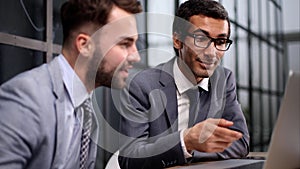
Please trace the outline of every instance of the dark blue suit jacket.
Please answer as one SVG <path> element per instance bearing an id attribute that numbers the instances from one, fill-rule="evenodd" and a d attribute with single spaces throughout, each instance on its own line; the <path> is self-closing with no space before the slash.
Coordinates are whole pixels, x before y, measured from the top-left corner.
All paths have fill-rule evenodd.
<path id="1" fill-rule="evenodd" d="M 209 91 L 200 97 L 200 110 L 202 115 L 198 115 L 193 124 L 195 124 L 208 118 L 223 118 L 234 122 L 234 126 L 229 128 L 243 133 L 243 137 L 234 143 L 222 153 L 206 153 L 194 151 L 191 159 L 185 159 L 180 141 L 180 133 L 178 130 L 178 120 L 177 122 L 178 113 L 175 81 L 173 77 L 173 70 L 174 58 L 168 62 L 160 65 L 155 68 L 144 70 L 133 77 L 130 81 L 127 89 L 122 91 L 120 99 L 119 110 L 122 114 L 121 123 L 121 131 L 124 135 L 119 139 L 127 141 L 120 144 L 124 146 L 120 149 L 119 162 L 121 168 L 161 168 L 184 164 L 190 162 L 235 158 L 240 158 L 246 156 L 249 151 L 249 135 L 245 119 L 236 95 L 236 83 L 232 72 L 225 68 L 219 66 L 210 78 L 209 85 Z"/>

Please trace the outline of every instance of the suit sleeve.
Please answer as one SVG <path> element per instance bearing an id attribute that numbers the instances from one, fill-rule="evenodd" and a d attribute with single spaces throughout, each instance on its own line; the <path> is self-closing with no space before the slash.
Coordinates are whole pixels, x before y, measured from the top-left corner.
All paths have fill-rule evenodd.
<path id="1" fill-rule="evenodd" d="M 163 117 L 157 117 L 160 116 L 159 112 L 164 113 L 164 110 L 157 107 L 164 107 L 157 104 L 161 103 L 158 96 L 150 96 L 147 91 L 151 91 L 153 89 L 147 88 L 147 85 L 141 86 L 131 82 L 129 91 L 124 89 L 121 99 L 123 108 L 119 109 L 123 112 L 121 119 L 121 132 L 127 136 L 119 139 L 127 141 L 121 143 L 122 147 L 120 151 L 119 159 L 119 163 L 122 169 L 141 168 L 163 168 L 186 163 L 180 143 L 180 132 L 171 132 L 172 128 L 164 127 L 161 126 L 167 124 Z M 165 128 L 169 128 L 165 131 L 161 131 Z M 150 117 L 155 115 L 156 117 Z"/>
<path id="2" fill-rule="evenodd" d="M 234 125 L 229 128 L 231 129 L 240 132 L 244 135 L 243 136 L 242 138 L 234 142 L 233 143 L 229 148 L 225 149 L 225 151 L 220 153 L 209 153 L 195 152 L 194 155 L 193 161 L 219 160 L 219 159 L 242 158 L 246 156 L 249 152 L 249 135 L 247 126 L 245 118 L 240 105 L 237 99 L 236 90 L 236 83 L 235 79 L 233 75 L 230 70 L 225 70 L 225 72 L 221 71 L 225 76 L 224 78 L 225 84 L 223 102 L 224 107 L 221 112 L 221 118 L 234 122 Z"/>
<path id="3" fill-rule="evenodd" d="M 241 158 L 246 156 L 249 152 L 249 135 L 246 120 L 240 105 L 237 99 L 236 88 L 236 82 L 234 77 L 232 73 L 231 72 L 228 74 L 228 78 L 226 86 L 226 98 L 224 111 L 222 117 L 226 119 L 234 122 L 234 125 L 230 128 L 243 134 L 242 138 L 234 142 L 231 147 L 230 147 L 223 152 L 218 154 L 220 158 L 224 159 L 233 158 Z"/>
<path id="4" fill-rule="evenodd" d="M 1 116 L 0 121 L 0 168 L 7 168 L 20 169 L 24 168 L 28 166 L 28 162 L 33 155 L 39 142 L 36 136 L 40 135 L 39 130 L 41 130 L 37 114 L 36 104 L 34 103 L 34 99 L 28 95 L 28 91 L 33 90 L 25 87 L 27 85 L 22 82 L 18 81 L 17 83 L 8 83 L 0 87 L 0 112 Z"/>

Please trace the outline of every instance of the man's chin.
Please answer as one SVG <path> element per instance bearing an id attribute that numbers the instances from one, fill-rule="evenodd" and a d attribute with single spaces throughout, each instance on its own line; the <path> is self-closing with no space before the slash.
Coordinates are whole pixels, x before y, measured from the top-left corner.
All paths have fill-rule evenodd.
<path id="1" fill-rule="evenodd" d="M 123 89 L 126 85 L 126 83 L 124 79 L 116 79 L 112 82 L 111 87 L 111 88 L 116 89 Z"/>
<path id="2" fill-rule="evenodd" d="M 212 75 L 216 69 L 218 67 L 216 66 L 210 69 L 207 69 L 202 72 L 204 76 L 208 77 L 212 76 Z"/>
<path id="3" fill-rule="evenodd" d="M 197 75 L 197 77 L 202 78 L 208 78 L 213 74 L 214 70 L 204 70 L 206 71 L 199 72 Z"/>

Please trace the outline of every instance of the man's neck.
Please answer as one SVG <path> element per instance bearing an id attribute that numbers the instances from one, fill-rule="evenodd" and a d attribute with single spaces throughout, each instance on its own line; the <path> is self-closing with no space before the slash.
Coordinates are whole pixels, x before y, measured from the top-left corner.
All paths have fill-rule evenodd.
<path id="1" fill-rule="evenodd" d="M 180 70 L 185 76 L 189 81 L 195 85 L 200 83 L 203 79 L 204 78 L 198 77 L 196 77 L 189 67 L 186 65 L 184 61 L 181 60 L 183 59 L 178 58 L 177 61 L 178 66 Z"/>

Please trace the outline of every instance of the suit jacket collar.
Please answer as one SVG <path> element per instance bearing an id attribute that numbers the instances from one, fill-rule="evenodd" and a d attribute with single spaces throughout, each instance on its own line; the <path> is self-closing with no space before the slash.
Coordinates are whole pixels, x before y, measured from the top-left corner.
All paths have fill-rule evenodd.
<path id="1" fill-rule="evenodd" d="M 85 86 L 79 77 L 75 72 L 74 70 L 67 61 L 61 53 L 57 58 L 58 58 L 59 65 L 62 71 L 62 77 L 67 93 L 68 93 L 72 103 L 74 107 L 75 108 L 81 105 L 87 98 L 91 98 L 91 94 L 88 93 L 86 88 Z"/>
<path id="2" fill-rule="evenodd" d="M 52 81 L 53 92 L 58 99 L 63 97 L 65 95 L 61 94 L 64 92 L 63 84 L 62 86 L 63 82 L 60 66 L 59 68 L 58 58 L 56 56 L 48 65 L 48 70 L 50 75 L 51 83 Z"/>
<path id="3" fill-rule="evenodd" d="M 174 76 L 176 86 L 177 90 L 178 91 L 180 95 L 186 92 L 186 91 L 190 89 L 199 87 L 206 91 L 207 91 L 210 89 L 208 88 L 209 78 L 203 78 L 201 82 L 196 85 L 191 82 L 181 71 L 177 63 L 179 58 L 176 58 L 174 63 L 173 66 L 173 71 L 176 76 Z"/>

